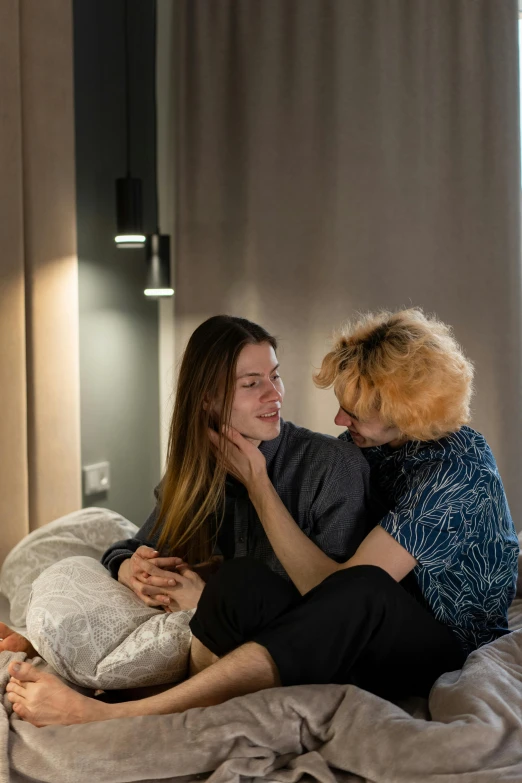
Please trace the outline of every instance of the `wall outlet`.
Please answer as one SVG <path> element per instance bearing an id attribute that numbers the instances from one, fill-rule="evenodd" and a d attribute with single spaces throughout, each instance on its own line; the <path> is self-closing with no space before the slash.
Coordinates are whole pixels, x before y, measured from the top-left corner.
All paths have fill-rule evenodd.
<path id="1" fill-rule="evenodd" d="M 101 462 L 83 467 L 84 493 L 87 496 L 107 492 L 110 488 L 110 466 L 109 462 Z"/>

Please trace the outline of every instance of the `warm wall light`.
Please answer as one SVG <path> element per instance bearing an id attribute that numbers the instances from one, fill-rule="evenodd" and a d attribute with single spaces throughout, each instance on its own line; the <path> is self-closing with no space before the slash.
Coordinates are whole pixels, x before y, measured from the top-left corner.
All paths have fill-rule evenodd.
<path id="1" fill-rule="evenodd" d="M 157 298 L 171 296 L 174 294 L 174 290 L 171 286 L 170 273 L 170 236 L 162 234 L 156 233 L 147 236 L 146 241 L 146 249 L 147 277 L 144 291 L 145 295 L 151 298 Z"/>

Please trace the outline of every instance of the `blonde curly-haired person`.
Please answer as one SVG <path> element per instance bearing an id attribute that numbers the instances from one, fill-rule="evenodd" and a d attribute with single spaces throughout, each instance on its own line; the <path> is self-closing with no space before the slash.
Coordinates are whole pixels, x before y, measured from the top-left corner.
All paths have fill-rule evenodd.
<path id="1" fill-rule="evenodd" d="M 108 705 L 80 695 L 28 664 L 10 664 L 9 697 L 19 715 L 37 725 L 76 723 L 137 715 L 180 712 L 192 707 L 212 705 L 240 695 L 280 685 L 312 683 L 352 683 L 386 698 L 426 696 L 440 673 L 460 668 L 469 652 L 507 632 L 507 609 L 514 595 L 517 571 L 518 543 L 495 460 L 483 436 L 468 426 L 473 371 L 447 326 L 415 309 L 367 316 L 343 330 L 314 380 L 321 388 L 333 387 L 340 405 L 335 422 L 348 430 L 340 436 L 360 446 L 370 466 L 372 483 L 385 506 L 384 515 L 348 561 L 337 564 L 304 535 L 285 508 L 269 480 L 263 455 L 232 428 L 224 436 L 208 433 L 215 446 L 225 452 L 231 471 L 242 480 L 278 558 L 284 560 L 292 585 L 261 563 L 244 558 L 227 562 L 205 587 L 191 625 L 194 635 L 193 645 L 202 671 L 180 685 L 144 700 Z M 191 573 L 181 568 L 174 591 L 183 590 Z"/>

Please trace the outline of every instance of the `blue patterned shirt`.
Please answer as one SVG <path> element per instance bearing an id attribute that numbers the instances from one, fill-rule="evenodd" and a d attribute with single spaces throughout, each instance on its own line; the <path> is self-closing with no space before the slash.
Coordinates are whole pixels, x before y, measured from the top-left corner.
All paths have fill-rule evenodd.
<path id="1" fill-rule="evenodd" d="M 460 431 L 437 441 L 423 442 L 411 441 L 395 450 L 388 445 L 362 449 L 371 469 L 372 483 L 387 511 L 379 524 L 419 562 L 413 572 L 425 602 L 435 617 L 453 629 L 467 653 L 507 632 L 507 611 L 515 592 L 519 545 L 495 459 L 483 436 L 465 425 Z M 342 433 L 341 439 L 351 440 L 349 433 Z"/>

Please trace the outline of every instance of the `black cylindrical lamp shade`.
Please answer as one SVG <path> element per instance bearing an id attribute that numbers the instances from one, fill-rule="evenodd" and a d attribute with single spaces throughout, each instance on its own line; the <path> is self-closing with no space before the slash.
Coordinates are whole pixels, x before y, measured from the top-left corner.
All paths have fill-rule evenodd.
<path id="1" fill-rule="evenodd" d="M 118 247 L 125 248 L 143 247 L 145 243 L 145 238 L 142 227 L 142 198 L 141 179 L 128 176 L 116 180 L 117 233 L 115 240 Z"/>
<path id="2" fill-rule="evenodd" d="M 147 235 L 146 242 L 147 278 L 144 293 L 148 296 L 153 298 L 171 296 L 175 293 L 171 286 L 170 263 L 170 235 L 151 234 L 153 235 Z"/>

